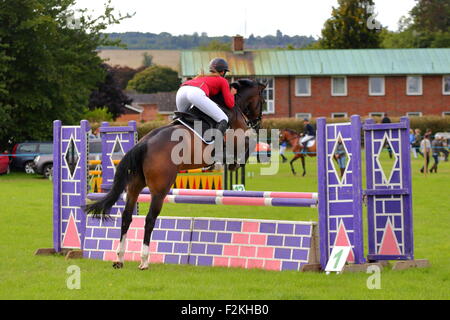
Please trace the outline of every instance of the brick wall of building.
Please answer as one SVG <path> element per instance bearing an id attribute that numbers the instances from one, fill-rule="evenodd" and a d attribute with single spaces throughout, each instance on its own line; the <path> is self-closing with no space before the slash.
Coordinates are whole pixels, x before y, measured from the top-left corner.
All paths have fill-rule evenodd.
<path id="1" fill-rule="evenodd" d="M 289 97 L 291 97 L 291 117 L 295 117 L 295 113 L 311 113 L 313 117 L 325 116 L 330 117 L 333 112 L 346 112 L 350 117 L 353 113 L 365 116 L 372 112 L 388 112 L 390 116 L 404 116 L 408 112 L 422 112 L 424 116 L 429 115 L 442 115 L 442 112 L 450 111 L 450 95 L 442 95 L 442 76 L 423 76 L 423 94 L 419 96 L 407 96 L 406 91 L 406 76 L 393 76 L 385 77 L 385 96 L 369 96 L 369 82 L 367 76 L 348 76 L 347 81 L 347 96 L 337 97 L 331 95 L 331 77 L 311 77 L 311 84 L 312 95 L 308 97 L 295 97 L 295 77 L 276 77 L 275 82 L 275 114 L 266 117 L 289 117 Z"/>

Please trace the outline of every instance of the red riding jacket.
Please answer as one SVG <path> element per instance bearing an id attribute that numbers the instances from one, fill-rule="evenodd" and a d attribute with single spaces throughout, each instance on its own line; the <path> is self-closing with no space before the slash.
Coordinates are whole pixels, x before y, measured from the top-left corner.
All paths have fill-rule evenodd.
<path id="1" fill-rule="evenodd" d="M 225 78 L 218 76 L 202 76 L 189 80 L 183 83 L 182 86 L 191 86 L 198 87 L 203 90 L 208 97 L 214 96 L 221 92 L 224 98 L 225 103 L 228 108 L 233 108 L 235 103 L 234 95 L 232 95 L 230 91 L 230 87 L 228 82 Z"/>

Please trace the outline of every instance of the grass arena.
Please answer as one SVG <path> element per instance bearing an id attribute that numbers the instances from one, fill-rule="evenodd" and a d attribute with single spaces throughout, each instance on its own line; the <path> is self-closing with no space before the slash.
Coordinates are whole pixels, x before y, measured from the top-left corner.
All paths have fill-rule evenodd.
<path id="1" fill-rule="evenodd" d="M 90 259 L 66 259 L 62 256 L 33 256 L 37 248 L 49 247 L 53 240 L 52 216 L 53 204 L 53 187 L 51 181 L 19 173 L 0 177 L 0 198 L 3 204 L 1 225 L 3 238 L 1 244 L 4 257 L 1 263 L 1 281 L 0 298 L 55 299 L 302 299 L 448 299 L 450 286 L 448 272 L 450 237 L 448 231 L 450 226 L 448 184 L 450 173 L 450 163 L 442 163 L 439 174 L 424 176 L 418 172 L 423 159 L 412 159 L 412 192 L 414 223 L 414 257 L 429 259 L 431 267 L 423 269 L 416 268 L 400 271 L 384 268 L 381 274 L 381 289 L 371 291 L 367 285 L 369 274 L 363 272 L 326 275 L 322 273 L 307 273 L 295 271 L 278 272 L 265 269 L 197 266 L 186 264 L 151 264 L 149 271 L 141 272 L 137 270 L 138 262 L 131 256 L 123 270 L 113 270 L 109 261 Z M 304 207 L 268 207 L 200 205 L 196 204 L 165 203 L 160 220 L 178 217 L 256 220 L 318 223 L 318 212 L 316 208 Z M 258 173 L 264 164 L 247 165 L 246 190 L 270 190 L 274 192 L 318 191 L 318 170 L 316 162 L 313 158 L 307 163 L 311 169 L 305 178 L 293 177 L 288 164 L 280 164 L 279 174 L 272 176 L 263 176 Z M 69 290 L 67 284 L 72 265 L 78 267 L 81 275 L 81 290 Z M 380 157 L 380 161 L 390 163 L 386 152 Z M 364 238 L 364 252 L 368 252 L 369 242 Z M 367 208 L 363 205 L 363 220 L 367 219 Z M 141 203 L 141 212 L 146 212 L 147 203 Z M 363 173 L 366 162 L 362 153 Z M 363 234 L 369 233 L 365 224 Z"/>

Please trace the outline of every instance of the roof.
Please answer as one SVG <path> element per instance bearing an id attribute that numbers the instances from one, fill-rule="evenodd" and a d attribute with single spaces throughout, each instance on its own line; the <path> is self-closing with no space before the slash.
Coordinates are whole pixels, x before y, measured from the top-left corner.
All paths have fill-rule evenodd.
<path id="1" fill-rule="evenodd" d="M 149 94 L 141 94 L 130 91 L 126 91 L 125 93 L 129 98 L 133 100 L 132 102 L 132 106 L 137 109 L 141 108 L 140 105 L 151 104 L 156 104 L 160 113 L 173 113 L 176 109 L 176 92 L 164 92 Z"/>
<path id="2" fill-rule="evenodd" d="M 248 51 L 242 54 L 230 52 L 206 51 L 181 51 L 181 76 L 186 77 L 197 75 L 202 71 L 207 73 L 209 61 L 216 57 L 225 58 L 229 63 L 232 76 L 284 76 L 293 75 L 298 76 L 343 75 L 397 75 L 418 74 L 422 75 L 429 74 L 450 74 L 450 49 L 432 49 L 372 49 L 338 50 L 270 50 Z"/>

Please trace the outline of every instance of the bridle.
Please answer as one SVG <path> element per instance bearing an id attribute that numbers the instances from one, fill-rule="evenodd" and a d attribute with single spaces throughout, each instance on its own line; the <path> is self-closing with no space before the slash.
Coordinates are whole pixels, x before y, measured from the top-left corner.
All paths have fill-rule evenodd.
<path id="1" fill-rule="evenodd" d="M 262 90 L 259 94 L 260 98 L 258 102 L 259 113 L 257 117 L 254 119 L 250 119 L 248 115 L 250 112 L 248 105 L 243 111 L 240 105 L 239 107 L 237 108 L 244 119 L 245 122 L 248 127 L 255 130 L 259 130 L 261 126 L 263 109 L 264 98 L 263 97 L 263 92 Z M 242 96 L 238 93 L 235 95 L 239 98 L 239 102 Z"/>

